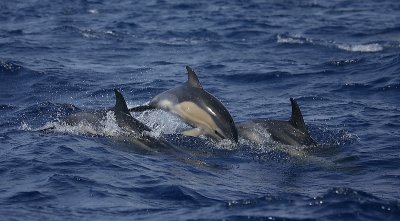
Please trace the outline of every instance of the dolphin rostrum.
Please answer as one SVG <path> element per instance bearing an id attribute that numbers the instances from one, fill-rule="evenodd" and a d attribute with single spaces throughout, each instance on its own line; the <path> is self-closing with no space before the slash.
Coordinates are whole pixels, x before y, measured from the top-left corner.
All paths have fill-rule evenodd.
<path id="1" fill-rule="evenodd" d="M 308 146 L 316 145 L 317 144 L 310 135 L 305 125 L 302 114 L 298 105 L 296 101 L 292 98 L 290 98 L 292 108 L 292 112 L 291 117 L 289 121 L 285 121 L 264 119 L 259 119 L 242 122 L 237 124 L 237 127 L 239 132 L 239 136 L 247 140 L 260 144 L 265 143 L 265 133 L 269 133 L 271 138 L 275 141 L 284 144 L 288 145 L 299 146 L 303 145 Z"/>
<path id="2" fill-rule="evenodd" d="M 154 109 L 159 109 L 170 112 L 178 116 L 185 122 L 195 128 L 183 132 L 184 135 L 191 136 L 196 136 L 205 135 L 217 140 L 228 139 L 237 143 L 238 141 L 238 133 L 233 119 L 228 111 L 220 101 L 208 92 L 204 90 L 195 72 L 187 65 L 188 79 L 186 83 L 180 86 L 173 88 L 155 96 L 147 105 L 131 108 L 130 111 L 137 112 Z"/>

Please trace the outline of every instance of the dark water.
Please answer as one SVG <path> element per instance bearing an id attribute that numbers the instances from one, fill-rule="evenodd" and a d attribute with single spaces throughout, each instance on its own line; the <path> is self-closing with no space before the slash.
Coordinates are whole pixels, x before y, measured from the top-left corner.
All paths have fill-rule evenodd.
<path id="1" fill-rule="evenodd" d="M 400 220 L 400 215 L 400 105 L 400 1 L 225 1 L 98 1 L 94 0 L 50 1 L 0 1 L 0 220 L 155 220 L 216 219 L 242 220 Z M 103 134 L 89 134 L 87 128 L 60 128 L 58 133 L 42 134 L 35 130 L 78 110 L 90 110 L 113 106 L 114 101 L 113 88 L 120 88 L 131 106 L 142 104 L 158 93 L 186 81 L 185 65 L 190 65 L 196 70 L 204 87 L 224 103 L 237 122 L 257 118 L 287 119 L 290 114 L 289 97 L 296 97 L 313 137 L 324 145 L 301 157 L 289 152 L 274 151 L 272 147 L 251 145 L 242 140 L 238 150 L 206 140 L 183 138 L 175 135 L 187 127 L 177 119 L 164 111 L 135 115 L 159 134 L 168 134 L 167 139 L 193 154 L 199 160 L 206 163 L 202 166 L 170 153 L 145 154 L 136 151 L 134 146 L 108 138 L 113 131 L 112 125 L 106 125 Z"/>

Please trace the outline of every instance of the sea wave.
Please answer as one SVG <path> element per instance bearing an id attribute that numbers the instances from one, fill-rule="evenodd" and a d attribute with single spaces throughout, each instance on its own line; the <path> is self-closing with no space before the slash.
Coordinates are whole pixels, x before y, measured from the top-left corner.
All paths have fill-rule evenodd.
<path id="1" fill-rule="evenodd" d="M 229 81 L 233 81 L 251 83 L 265 82 L 267 81 L 285 78 L 293 77 L 295 75 L 293 74 L 288 72 L 280 71 L 272 71 L 270 72 L 246 73 L 236 73 L 220 75 L 221 74 L 216 74 L 215 76 L 223 79 Z"/>
<path id="2" fill-rule="evenodd" d="M 49 196 L 39 191 L 34 190 L 32 191 L 25 191 L 16 193 L 13 195 L 7 198 L 7 201 L 10 203 L 24 203 L 31 202 L 46 201 L 55 197 Z"/>
<path id="3" fill-rule="evenodd" d="M 0 73 L 10 74 L 14 73 L 18 73 L 26 69 L 21 65 L 16 62 L 7 60 L 0 60 Z"/>
<path id="4" fill-rule="evenodd" d="M 234 219 L 246 217 L 251 220 L 265 219 L 274 220 L 285 220 L 314 219 L 332 220 L 343 219 L 378 219 L 381 217 L 386 217 L 393 221 L 400 213 L 400 206 L 398 202 L 386 201 L 365 192 L 345 187 L 336 187 L 331 189 L 319 196 L 311 197 L 300 195 L 291 196 L 297 199 L 294 201 L 286 199 L 285 194 L 282 196 L 267 195 L 259 198 L 235 200 L 226 202 L 226 206 L 232 210 L 234 214 L 248 214 L 248 216 L 232 215 L 228 217 Z M 268 209 L 271 205 L 281 205 L 274 210 Z M 355 208 L 358 213 L 353 213 Z M 304 208 L 299 211 L 299 207 Z M 298 208 L 293 210 L 289 208 Z M 285 211 L 281 211 L 283 207 Z"/>
<path id="5" fill-rule="evenodd" d="M 341 44 L 337 44 L 336 47 L 343 50 L 353 52 L 378 52 L 384 50 L 384 47 L 381 45 L 377 43 L 373 43 L 371 44 L 367 44 L 351 45 Z"/>
<path id="6" fill-rule="evenodd" d="M 379 52 L 385 50 L 384 44 L 376 43 L 355 44 L 351 44 L 337 43 L 336 41 L 330 40 L 325 40 L 315 39 L 304 37 L 300 35 L 277 34 L 277 43 L 282 44 L 308 44 L 317 46 L 321 46 L 331 48 L 335 48 L 346 51 L 351 52 Z"/>

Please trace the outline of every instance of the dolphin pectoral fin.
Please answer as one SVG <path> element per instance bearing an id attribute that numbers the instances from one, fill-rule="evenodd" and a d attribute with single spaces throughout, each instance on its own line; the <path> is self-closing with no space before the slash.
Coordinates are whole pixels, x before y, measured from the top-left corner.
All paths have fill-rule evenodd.
<path id="1" fill-rule="evenodd" d="M 143 112 L 143 111 L 156 109 L 155 107 L 147 105 L 142 105 L 144 106 L 140 106 L 134 107 L 129 109 L 130 112 Z"/>
<path id="2" fill-rule="evenodd" d="M 185 131 L 182 132 L 183 135 L 188 136 L 197 137 L 204 134 L 203 130 L 202 130 L 199 128 L 195 128 Z"/>

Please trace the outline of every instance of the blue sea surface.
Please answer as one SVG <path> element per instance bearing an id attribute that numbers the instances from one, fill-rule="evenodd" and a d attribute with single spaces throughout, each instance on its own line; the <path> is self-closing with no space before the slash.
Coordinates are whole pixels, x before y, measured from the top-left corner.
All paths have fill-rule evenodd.
<path id="1" fill-rule="evenodd" d="M 400 220 L 400 1 L 295 0 L 245 1 L 212 0 L 208 1 L 158 0 L 140 1 L 70 0 L 13 0 L 0 3 L 0 220 L 229 220 Z M 177 135 L 189 127 L 176 117 L 163 111 L 135 113 L 135 117 L 152 128 L 157 136 L 161 136 L 192 155 L 194 160 L 169 152 L 143 153 L 127 142 L 112 139 L 115 124 L 106 124 L 102 133 L 92 133 L 88 127 L 59 127 L 55 133 L 41 133 L 39 129 L 53 124 L 72 112 L 110 108 L 115 102 L 113 88 L 120 88 L 130 107 L 143 104 L 159 93 L 182 84 L 187 78 L 185 65 L 189 65 L 196 71 L 204 88 L 218 98 L 228 109 L 236 122 L 260 118 L 288 120 L 291 111 L 289 97 L 297 99 L 311 134 L 320 145 L 304 154 L 303 147 L 292 147 L 294 152 L 280 151 L 270 145 L 254 145 L 242 139 L 237 147 L 202 138 L 190 138 Z"/>

